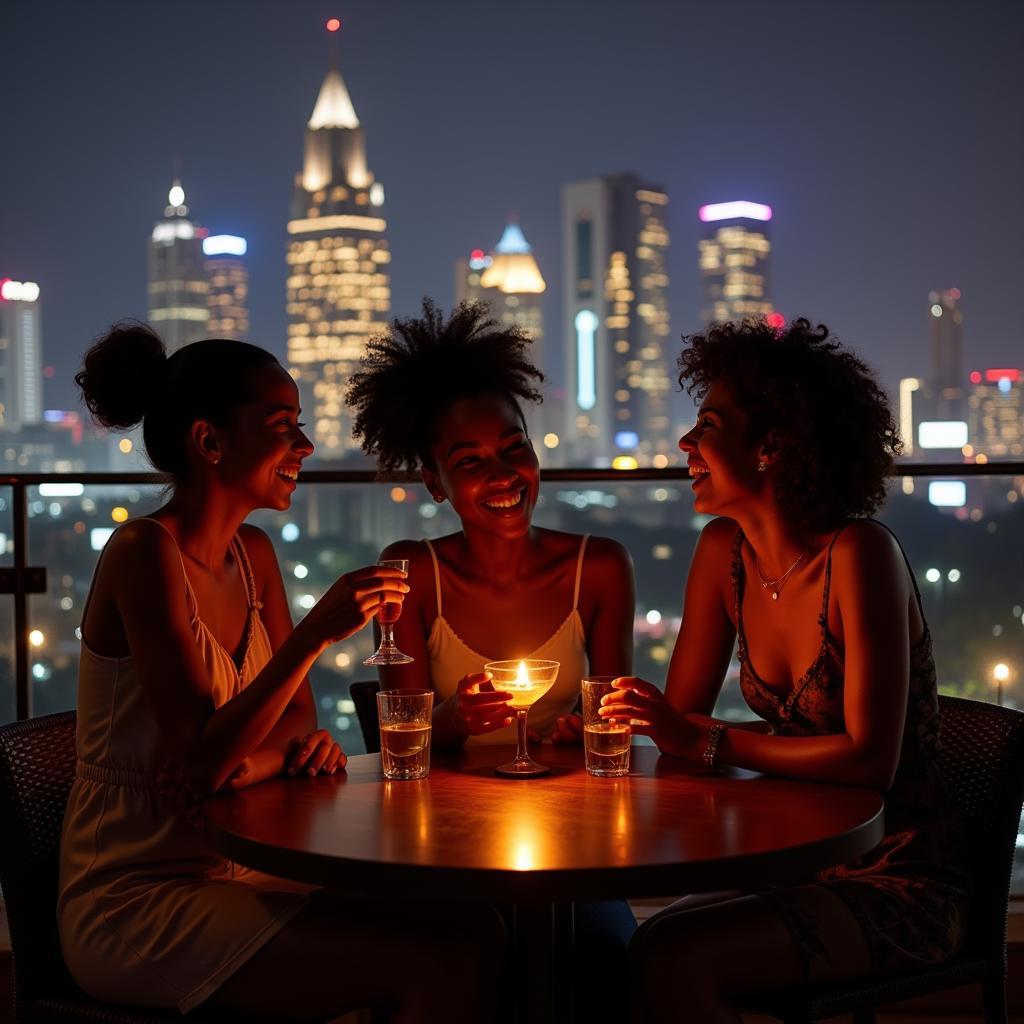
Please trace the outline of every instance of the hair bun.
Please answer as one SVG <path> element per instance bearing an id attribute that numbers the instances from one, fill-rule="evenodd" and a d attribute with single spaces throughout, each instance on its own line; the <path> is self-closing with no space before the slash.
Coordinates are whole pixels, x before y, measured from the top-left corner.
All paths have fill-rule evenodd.
<path id="1" fill-rule="evenodd" d="M 83 399 L 96 421 L 105 427 L 127 429 L 141 421 L 159 394 L 167 361 L 164 343 L 148 324 L 134 320 L 123 320 L 113 325 L 108 332 L 99 338 L 85 355 L 82 369 L 74 378 L 82 393 Z"/>

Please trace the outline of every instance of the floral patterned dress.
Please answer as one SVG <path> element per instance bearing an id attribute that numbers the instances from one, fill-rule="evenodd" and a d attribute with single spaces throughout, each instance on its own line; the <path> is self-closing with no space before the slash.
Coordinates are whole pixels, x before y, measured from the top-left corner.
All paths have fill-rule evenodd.
<path id="1" fill-rule="evenodd" d="M 939 737 L 939 710 L 931 635 L 925 622 L 923 638 L 911 648 L 908 704 L 899 764 L 892 787 L 885 795 L 885 837 L 876 848 L 859 860 L 820 872 L 810 883 L 827 887 L 844 902 L 861 926 L 869 946 L 873 970 L 881 972 L 940 962 L 956 953 L 962 944 L 971 890 L 968 852 L 958 815 L 942 776 Z M 770 725 L 773 733 L 783 736 L 830 735 L 844 732 L 844 660 L 828 625 L 832 551 L 839 530 L 829 545 L 820 618 L 821 646 L 813 664 L 786 694 L 768 685 L 757 674 L 749 659 L 742 615 L 745 574 L 742 556 L 743 532 L 738 529 L 733 549 L 732 567 L 741 691 L 749 707 Z M 785 920 L 806 968 L 815 954 L 814 935 L 805 928 L 792 889 L 776 889 L 762 894 Z M 922 618 L 921 596 L 904 552 Z"/>

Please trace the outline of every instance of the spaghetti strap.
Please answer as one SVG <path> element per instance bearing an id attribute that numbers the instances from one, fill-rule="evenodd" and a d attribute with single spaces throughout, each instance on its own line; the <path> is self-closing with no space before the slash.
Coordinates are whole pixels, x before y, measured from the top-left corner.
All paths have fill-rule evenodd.
<path id="1" fill-rule="evenodd" d="M 585 550 L 590 535 L 584 535 L 581 541 L 578 556 L 575 580 L 572 611 L 576 611 L 578 607 L 579 596 L 581 584 L 583 562 Z"/>
<path id="2" fill-rule="evenodd" d="M 248 555 L 240 536 L 236 534 L 232 539 L 232 549 L 244 577 L 246 585 L 247 602 L 250 609 L 258 611 L 263 608 L 263 604 L 258 598 L 255 578 Z"/>
<path id="3" fill-rule="evenodd" d="M 923 622 L 927 622 L 924 611 L 922 597 L 916 577 L 908 557 L 903 546 L 898 537 L 885 523 L 873 518 L 869 518 L 868 521 L 873 522 L 887 531 L 896 543 L 900 551 L 906 566 L 914 590 L 918 608 Z"/>
<path id="4" fill-rule="evenodd" d="M 424 541 L 428 549 L 433 563 L 436 597 L 436 618 L 443 618 L 440 574 L 439 563 L 432 544 L 429 539 Z"/>
<path id="5" fill-rule="evenodd" d="M 826 560 L 823 593 L 822 609 L 818 619 L 822 630 L 823 636 L 827 636 L 828 622 L 828 608 L 829 604 L 833 548 L 839 536 L 849 524 L 849 521 L 837 530 L 829 543 Z"/>

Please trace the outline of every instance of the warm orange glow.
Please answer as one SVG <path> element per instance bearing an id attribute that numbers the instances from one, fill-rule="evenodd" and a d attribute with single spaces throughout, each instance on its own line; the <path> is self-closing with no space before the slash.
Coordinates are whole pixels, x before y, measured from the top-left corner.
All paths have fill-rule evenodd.
<path id="1" fill-rule="evenodd" d="M 329 18 L 326 23 L 326 28 L 328 32 L 336 32 L 340 29 L 341 25 L 340 19 L 336 18 Z"/>

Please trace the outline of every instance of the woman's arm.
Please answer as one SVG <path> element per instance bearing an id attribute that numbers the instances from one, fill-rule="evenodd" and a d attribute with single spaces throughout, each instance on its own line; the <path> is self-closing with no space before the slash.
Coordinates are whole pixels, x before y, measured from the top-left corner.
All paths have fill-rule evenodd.
<path id="1" fill-rule="evenodd" d="M 282 643 L 269 662 L 249 686 L 219 708 L 213 706 L 209 676 L 195 642 L 186 599 L 186 585 L 176 544 L 166 531 L 140 521 L 119 529 L 100 568 L 121 619 L 141 683 L 170 749 L 184 766 L 189 779 L 201 791 L 217 790 L 246 757 L 263 744 L 298 690 L 313 662 L 330 643 L 356 631 L 370 619 L 385 590 L 400 600 L 405 588 L 394 573 L 385 578 L 372 567 L 351 573 L 339 580 Z"/>
<path id="2" fill-rule="evenodd" d="M 594 675 L 624 675 L 632 672 L 634 647 L 633 628 L 635 609 L 635 585 L 632 559 L 626 549 L 618 542 L 605 537 L 591 537 L 587 545 L 581 582 L 581 593 L 594 595 L 592 610 L 586 630 L 586 643 L 590 672 Z"/>

